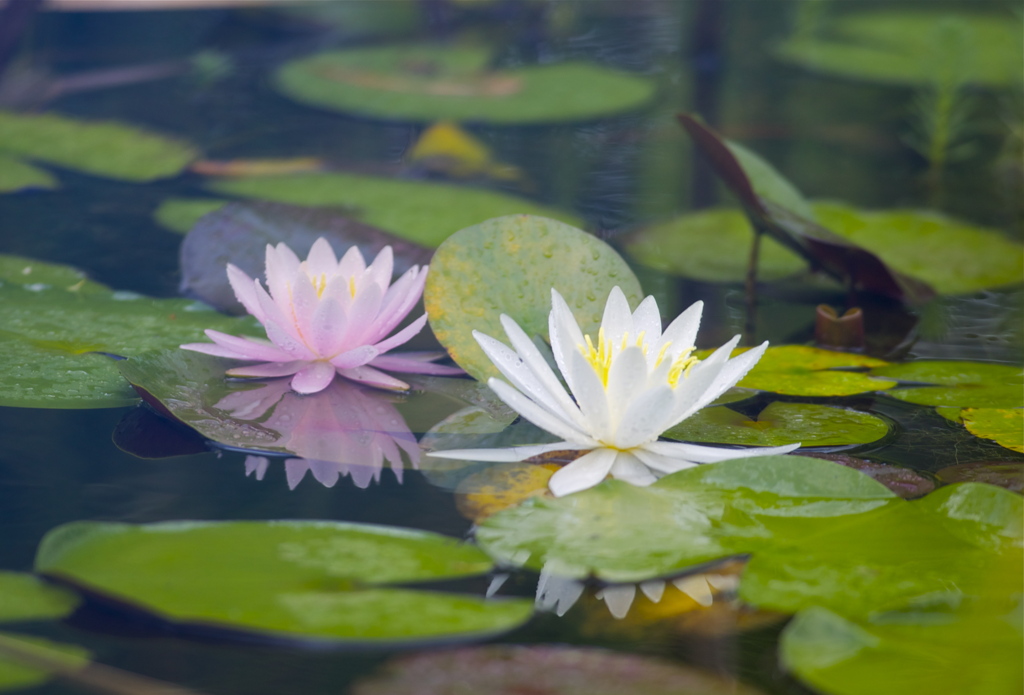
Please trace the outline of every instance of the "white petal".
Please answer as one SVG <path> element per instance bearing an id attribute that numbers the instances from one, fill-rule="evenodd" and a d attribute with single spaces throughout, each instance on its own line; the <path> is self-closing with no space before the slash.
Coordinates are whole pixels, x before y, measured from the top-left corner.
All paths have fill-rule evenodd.
<path id="1" fill-rule="evenodd" d="M 555 472 L 549 481 L 549 488 L 555 496 L 561 496 L 587 489 L 596 485 L 605 479 L 614 464 L 619 453 L 613 449 L 600 448 L 594 450 L 572 462 Z"/>
<path id="2" fill-rule="evenodd" d="M 631 453 L 639 459 L 645 466 L 656 474 L 667 474 L 675 472 L 698 465 L 682 456 L 670 456 L 654 452 L 650 450 L 650 444 L 645 447 L 638 447 L 631 450 Z"/>
<path id="3" fill-rule="evenodd" d="M 535 601 L 535 605 L 539 610 L 555 612 L 559 616 L 564 615 L 581 596 L 584 589 L 584 584 L 577 580 L 559 576 L 554 574 L 545 566 L 540 573 Z"/>
<path id="4" fill-rule="evenodd" d="M 616 356 L 612 361 L 608 376 L 606 391 L 603 395 L 609 411 L 609 428 L 603 431 L 616 437 L 617 444 L 618 431 L 624 417 L 631 404 L 641 399 L 647 382 L 647 360 L 642 349 L 632 344 Z M 653 439 L 660 435 L 662 430 L 651 432 L 645 439 Z"/>
<path id="5" fill-rule="evenodd" d="M 621 452 L 610 470 L 610 475 L 614 478 L 638 486 L 646 486 L 655 482 L 657 478 L 639 459 L 630 452 Z"/>
<path id="6" fill-rule="evenodd" d="M 666 582 L 662 580 L 648 580 L 639 584 L 640 591 L 653 603 L 658 603 L 662 599 L 666 586 Z"/>
<path id="7" fill-rule="evenodd" d="M 461 449 L 443 450 L 426 452 L 428 456 L 437 458 L 480 461 L 497 462 L 519 462 L 546 453 L 554 451 L 573 450 L 586 450 L 577 445 L 567 442 L 558 442 L 556 443 L 503 448 L 483 449 Z"/>
<path id="8" fill-rule="evenodd" d="M 565 440 L 590 447 L 599 446 L 598 442 L 588 433 L 577 428 L 572 424 L 545 409 L 505 382 L 492 377 L 487 383 L 490 387 L 502 401 L 515 410 L 523 417 L 539 427 Z"/>
<path id="9" fill-rule="evenodd" d="M 677 395 L 667 384 L 640 393 L 625 412 L 615 432 L 614 443 L 617 448 L 628 449 L 653 441 L 671 424 L 672 410 Z"/>
<path id="10" fill-rule="evenodd" d="M 638 336 L 642 332 L 648 345 L 657 345 L 662 333 L 662 324 L 658 306 L 654 296 L 647 296 L 640 304 L 632 315 L 633 325 Z"/>
<path id="11" fill-rule="evenodd" d="M 604 587 L 596 593 L 596 597 L 605 601 L 609 611 L 615 619 L 621 619 L 626 616 L 635 598 L 637 585 L 631 584 L 623 584 Z"/>
<path id="12" fill-rule="evenodd" d="M 698 575 L 694 576 L 684 577 L 673 580 L 673 584 L 682 592 L 691 598 L 698 604 L 704 607 L 712 606 L 713 602 L 713 595 L 710 587 L 707 581 L 703 575 Z"/>
<path id="13" fill-rule="evenodd" d="M 613 343 L 617 347 L 623 336 L 627 334 L 635 340 L 636 336 L 634 329 L 632 314 L 627 299 L 619 286 L 615 286 L 611 290 L 607 299 L 601 323 L 601 327 L 604 331 L 605 338 Z"/>
<path id="14" fill-rule="evenodd" d="M 769 343 L 765 343 L 727 361 L 721 368 L 714 368 L 713 372 L 709 369 L 708 374 L 713 376 L 708 383 L 703 383 L 699 389 L 694 389 L 693 393 L 698 395 L 686 409 L 677 410 L 676 415 L 679 419 L 670 424 L 676 424 L 713 401 L 743 378 L 757 362 L 763 354 Z M 704 365 L 696 366 L 690 376 L 679 388 L 690 390 L 690 379 L 699 378 L 701 382 L 707 382 L 707 377 L 697 370 Z"/>
<path id="15" fill-rule="evenodd" d="M 699 301 L 693 304 L 671 322 L 664 332 L 661 343 L 672 342 L 669 354 L 673 355 L 673 359 L 685 350 L 693 347 L 700 324 L 703 307 L 703 302 Z"/>
<path id="16" fill-rule="evenodd" d="M 556 290 L 552 287 L 552 308 L 549 314 L 549 334 L 553 355 L 560 372 L 569 381 L 569 354 L 578 351 L 585 341 L 582 333 L 573 315 L 566 302 Z M 569 382 L 570 390 L 574 385 Z"/>
<path id="17" fill-rule="evenodd" d="M 648 444 L 643 447 L 647 451 L 674 459 L 681 459 L 697 463 L 713 463 L 729 459 L 786 454 L 798 448 L 800 444 L 793 444 L 774 447 L 757 447 L 740 449 L 704 446 L 680 442 L 658 441 Z"/>
<path id="18" fill-rule="evenodd" d="M 573 394 L 579 406 L 579 410 L 585 421 L 585 432 L 596 440 L 610 439 L 614 434 L 614 425 L 609 403 L 609 396 L 604 385 L 592 366 L 579 351 L 569 354 L 569 374 L 567 379 L 573 386 Z"/>

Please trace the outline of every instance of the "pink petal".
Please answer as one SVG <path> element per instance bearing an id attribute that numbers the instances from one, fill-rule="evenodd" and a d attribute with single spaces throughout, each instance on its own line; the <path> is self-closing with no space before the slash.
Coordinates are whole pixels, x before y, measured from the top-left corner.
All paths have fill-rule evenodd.
<path id="1" fill-rule="evenodd" d="M 400 355 L 380 355 L 369 363 L 373 367 L 390 371 L 448 376 L 457 376 L 465 374 L 464 370 L 455 366 L 433 364 L 428 359 L 412 356 L 416 353 L 404 353 Z M 430 359 L 439 359 L 446 356 L 442 353 L 431 353 Z"/>
<path id="2" fill-rule="evenodd" d="M 331 359 L 329 363 L 339 370 L 350 369 L 363 366 L 367 364 L 380 354 L 378 349 L 375 346 L 363 345 L 340 354 Z"/>
<path id="3" fill-rule="evenodd" d="M 426 268 L 421 272 L 414 266 L 395 282 L 388 290 L 381 305 L 377 321 L 377 334 L 369 340 L 378 340 L 388 334 L 404 319 L 417 303 L 422 294 L 426 277 Z"/>
<path id="4" fill-rule="evenodd" d="M 227 274 L 229 282 L 239 302 L 243 305 L 247 312 L 255 317 L 263 324 L 264 315 L 260 307 L 253 281 L 244 271 L 229 263 L 227 267 Z"/>
<path id="5" fill-rule="evenodd" d="M 348 327 L 348 339 L 354 343 L 370 343 L 369 336 L 375 334 L 379 311 L 383 297 L 383 293 L 380 287 L 374 284 L 370 284 L 359 288 L 355 297 L 347 311 Z"/>
<path id="6" fill-rule="evenodd" d="M 266 378 L 286 376 L 294 374 L 305 367 L 310 363 L 303 361 L 292 361 L 290 362 L 269 362 L 261 364 L 238 367 L 230 369 L 226 372 L 229 376 L 248 377 L 262 377 Z"/>
<path id="7" fill-rule="evenodd" d="M 365 261 L 358 247 L 353 244 L 343 256 L 338 265 L 337 270 L 339 274 L 347 277 L 354 275 L 358 277 L 364 273 L 366 269 Z"/>
<path id="8" fill-rule="evenodd" d="M 426 314 L 424 314 L 397 333 L 386 339 L 376 344 L 376 347 L 381 354 L 385 353 L 407 342 L 417 335 L 425 325 L 427 320 Z"/>
<path id="9" fill-rule="evenodd" d="M 409 385 L 382 372 L 369 366 L 364 365 L 359 367 L 337 370 L 341 375 L 353 381 L 379 388 L 404 391 L 409 389 Z"/>
<path id="10" fill-rule="evenodd" d="M 270 294 L 279 305 L 282 300 L 290 295 L 289 286 L 292 280 L 299 271 L 300 261 L 286 244 L 280 243 L 276 248 L 268 244 L 266 248 L 265 261 L 265 272 L 266 284 Z"/>
<path id="11" fill-rule="evenodd" d="M 325 361 L 315 361 L 296 373 L 291 382 L 292 389 L 301 394 L 311 394 L 320 392 L 330 384 L 336 372 L 334 365 Z"/>
<path id="12" fill-rule="evenodd" d="M 385 290 L 391 283 L 393 271 L 393 251 L 391 245 L 386 245 L 378 254 L 369 266 L 365 274 L 364 281 L 369 281 Z"/>
<path id="13" fill-rule="evenodd" d="M 259 295 L 261 308 L 267 313 L 267 320 L 263 323 L 268 336 L 273 343 L 296 359 L 314 360 L 317 356 L 301 339 L 291 319 L 282 315 L 280 310 L 266 295 Z"/>
<path id="14" fill-rule="evenodd" d="M 338 354 L 348 346 L 348 321 L 344 311 L 338 303 L 332 299 L 322 298 L 312 316 L 309 340 L 313 347 L 319 355 L 326 357 Z"/>
<path id="15" fill-rule="evenodd" d="M 204 333 L 220 346 L 230 350 L 235 350 L 237 354 L 237 359 L 255 360 L 273 362 L 292 361 L 294 357 L 269 341 L 254 338 L 234 336 L 211 329 L 207 329 Z"/>
<path id="16" fill-rule="evenodd" d="M 337 271 L 338 260 L 331 245 L 325 237 L 320 237 L 313 243 L 305 262 L 305 269 L 308 275 L 314 276 L 324 275 L 331 278 Z"/>
<path id="17" fill-rule="evenodd" d="M 288 307 L 290 311 L 290 317 L 295 329 L 294 335 L 299 338 L 308 348 L 313 349 L 315 344 L 312 339 L 313 329 L 313 315 L 318 307 L 320 302 L 317 292 L 312 283 L 305 275 L 300 274 L 291 285 L 291 297 Z"/>

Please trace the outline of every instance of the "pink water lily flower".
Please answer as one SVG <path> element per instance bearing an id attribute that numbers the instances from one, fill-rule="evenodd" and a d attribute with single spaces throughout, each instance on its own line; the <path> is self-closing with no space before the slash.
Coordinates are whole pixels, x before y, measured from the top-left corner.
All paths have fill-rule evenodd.
<path id="1" fill-rule="evenodd" d="M 181 345 L 183 349 L 259 363 L 230 369 L 227 375 L 243 377 L 279 377 L 292 375 L 291 388 L 298 393 L 311 394 L 325 389 L 337 374 L 354 381 L 381 388 L 405 390 L 409 385 L 380 370 L 441 375 L 462 374 L 460 369 L 430 363 L 444 353 L 386 354 L 419 334 L 428 319 L 425 314 L 391 336 L 392 332 L 409 313 L 421 297 L 428 267 L 414 266 L 392 284 L 393 254 L 390 246 L 384 247 L 368 267 L 359 249 L 353 245 L 339 261 L 327 239 L 321 237 L 313 244 L 306 261 L 301 261 L 284 242 L 266 249 L 266 287 L 230 263 L 227 267 L 228 279 L 239 301 L 264 327 L 270 341 L 229 335 L 211 329 L 204 332 L 214 343 L 192 343 Z"/>

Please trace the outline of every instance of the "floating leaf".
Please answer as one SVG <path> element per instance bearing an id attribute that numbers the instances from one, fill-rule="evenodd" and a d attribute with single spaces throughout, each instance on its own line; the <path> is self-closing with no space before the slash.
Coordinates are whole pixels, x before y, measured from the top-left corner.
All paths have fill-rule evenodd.
<path id="1" fill-rule="evenodd" d="M 197 157 L 197 151 L 189 144 L 117 122 L 81 121 L 53 114 L 22 114 L 0 111 L 0 152 L 5 152 L 94 175 L 129 181 L 146 181 L 175 175 Z"/>
<path id="2" fill-rule="evenodd" d="M 875 367 L 870 371 L 873 375 L 910 382 L 920 382 L 931 386 L 899 388 L 886 392 L 891 396 L 907 402 L 923 405 L 986 408 L 1019 408 L 1024 406 L 1024 378 L 1021 367 L 999 364 L 975 362 L 934 360 Z"/>
<path id="3" fill-rule="evenodd" d="M 653 99 L 657 85 L 648 77 L 581 62 L 529 66 L 503 70 L 488 70 L 491 54 L 487 49 L 465 46 L 412 45 L 380 46 L 319 53 L 287 63 L 275 75 L 275 84 L 287 96 L 310 105 L 377 118 L 422 121 L 448 120 L 508 124 L 544 123 L 595 119 L 637 109 Z"/>
<path id="4" fill-rule="evenodd" d="M 665 437 L 684 441 L 757 446 L 775 446 L 799 442 L 805 447 L 862 444 L 878 440 L 890 432 L 886 421 L 867 413 L 841 408 L 810 404 L 773 402 L 752 418 L 725 407 L 705 408 L 663 433 Z"/>
<path id="5" fill-rule="evenodd" d="M 529 215 L 512 215 L 489 220 L 459 231 L 437 248 L 424 291 L 424 302 L 434 334 L 459 365 L 480 381 L 500 374 L 476 343 L 472 335 L 474 329 L 498 339 L 506 338 L 499 319 L 503 313 L 514 319 L 528 335 L 547 337 L 552 287 L 560 292 L 572 310 L 583 332 L 595 335 L 600 324 L 608 294 L 614 286 L 620 286 L 632 305 L 636 306 L 642 296 L 638 280 L 625 262 L 610 246 L 593 236 L 555 220 Z"/>
<path id="6" fill-rule="evenodd" d="M 457 230 L 503 215 L 520 214 L 545 215 L 579 227 L 582 223 L 576 216 L 522 198 L 487 190 L 431 182 L 402 180 L 336 172 L 288 176 L 276 176 L 217 182 L 210 187 L 219 193 L 307 206 L 342 207 L 357 210 L 360 221 L 424 246 L 435 247 Z"/>
<path id="7" fill-rule="evenodd" d="M 20 256 L 0 254 L 0 285 L 20 285 L 32 290 L 37 291 L 56 288 L 79 294 L 110 294 L 112 290 L 101 284 L 89 280 L 84 272 L 69 266 L 45 262 Z"/>
<path id="8" fill-rule="evenodd" d="M 1020 408 L 1007 409 L 997 408 L 968 408 L 961 411 L 961 417 L 966 428 L 977 436 L 986 439 L 990 439 L 1007 448 L 1024 454 L 1024 411 Z"/>
<path id="9" fill-rule="evenodd" d="M 47 171 L 12 157 L 0 154 L 0 193 L 14 192 L 27 189 L 54 189 L 60 187 L 57 179 Z"/>
<path id="10" fill-rule="evenodd" d="M 738 682 L 682 665 L 648 657 L 600 649 L 549 645 L 493 645 L 418 654 L 400 658 L 385 665 L 383 673 L 359 681 L 352 690 L 352 695 L 419 695 L 428 692 L 432 695 L 461 695 L 465 693 L 486 693 L 490 695 L 555 695 L 620 695 L 624 693 L 641 693 L 648 695 L 758 695 L 761 691 Z"/>
<path id="11" fill-rule="evenodd" d="M 710 282 L 742 282 L 745 277 L 754 235 L 749 222 L 741 211 L 728 209 L 710 209 L 681 216 L 642 228 L 628 235 L 623 241 L 628 254 L 637 261 L 652 268 L 694 279 Z M 773 239 L 762 240 L 758 262 L 758 277 L 769 281 L 791 276 L 806 269 L 806 262 Z"/>
<path id="12" fill-rule="evenodd" d="M 168 198 L 161 203 L 153 213 L 154 219 L 162 226 L 172 231 L 185 234 L 205 215 L 221 208 L 230 201 L 214 198 Z"/>
<path id="13" fill-rule="evenodd" d="M 790 395 L 817 397 L 849 395 L 892 388 L 896 382 L 872 377 L 861 373 L 841 370 L 868 367 L 883 367 L 887 362 L 860 354 L 836 352 L 807 346 L 787 345 L 783 346 L 770 346 L 754 368 L 739 382 L 738 386 Z"/>
<path id="14" fill-rule="evenodd" d="M 110 292 L 97 285 L 79 282 L 66 289 L 62 286 L 0 284 L 0 348 L 5 356 L 0 368 L 0 405 L 20 407 L 69 408 L 118 407 L 136 402 L 136 395 L 119 374 L 116 362 L 110 355 L 130 356 L 154 349 L 176 347 L 181 343 L 203 339 L 203 329 L 213 328 L 233 333 L 256 333 L 251 320 L 225 317 L 198 303 L 173 299 L 148 299 L 129 293 Z M 59 280 L 71 273 L 40 266 L 40 276 Z"/>
<path id="15" fill-rule="evenodd" d="M 999 486 L 1017 493 L 1024 493 L 1024 462 L 992 461 L 981 461 L 954 465 L 940 469 L 935 474 L 938 479 L 945 483 L 968 482 L 976 482 Z"/>
<path id="16" fill-rule="evenodd" d="M 765 552 L 825 528 L 846 527 L 854 516 L 902 502 L 882 485 L 855 471 L 827 462 L 809 458 L 776 456 L 729 460 L 672 474 L 645 488 L 610 479 L 591 489 L 561 498 L 536 498 L 487 518 L 477 529 L 477 543 L 500 562 L 549 572 L 565 578 L 584 578 L 591 575 L 610 582 L 634 582 L 675 574 L 706 562 L 753 551 Z"/>
<path id="17" fill-rule="evenodd" d="M 551 464 L 536 465 L 529 463 L 520 462 L 491 465 L 469 475 L 460 481 L 455 491 L 457 507 L 462 515 L 477 523 L 497 512 L 517 505 L 530 498 L 547 494 L 548 482 L 554 471 L 558 470 L 559 466 Z"/>
<path id="18" fill-rule="evenodd" d="M 77 597 L 63 589 L 51 585 L 30 574 L 6 571 L 0 571 L 0 623 L 44 619 L 60 618 L 69 614 L 78 604 Z"/>
<path id="19" fill-rule="evenodd" d="M 191 229 L 181 246 L 181 293 L 198 298 L 221 310 L 236 313 L 245 313 L 227 279 L 226 266 L 230 262 L 254 278 L 261 278 L 264 274 L 267 245 L 286 244 L 299 256 L 305 258 L 314 242 L 321 237 L 327 238 L 339 258 L 352 246 L 357 246 L 366 258 L 373 258 L 386 246 L 390 245 L 394 251 L 395 275 L 400 275 L 414 265 L 427 265 L 433 252 L 426 248 L 332 211 L 265 202 L 233 203 L 208 214 Z"/>
<path id="20" fill-rule="evenodd" d="M 483 600 L 475 596 L 389 586 L 470 576 L 486 572 L 492 565 L 475 547 L 432 533 L 395 528 L 324 521 L 275 521 L 271 522 L 171 522 L 139 526 L 119 523 L 77 522 L 56 528 L 43 539 L 36 558 L 37 571 L 95 592 L 99 599 L 155 614 L 156 618 L 188 628 L 213 628 L 243 638 L 322 640 L 378 644 L 478 638 L 513 628 L 531 616 L 532 604 L 522 600 Z"/>
<path id="21" fill-rule="evenodd" d="M 840 203 L 818 202 L 812 206 L 819 222 L 824 226 L 876 254 L 892 267 L 900 272 L 924 280 L 942 294 L 964 294 L 988 288 L 1021 283 L 1024 273 L 1024 247 L 1011 241 L 998 231 L 970 225 L 930 211 L 895 210 L 877 211 L 862 211 Z"/>
<path id="22" fill-rule="evenodd" d="M 950 28 L 965 40 L 964 50 L 956 55 L 958 75 L 966 82 L 1002 87 L 1018 87 L 1023 77 L 1019 59 L 1021 26 L 1020 20 L 1011 15 L 971 13 L 916 8 L 912 10 L 884 10 L 843 14 L 827 27 L 829 38 L 800 37 L 788 39 L 777 48 L 776 55 L 781 59 L 818 72 L 874 82 L 910 85 L 932 85 L 942 75 L 937 75 L 936 59 L 947 48 Z"/>
<path id="23" fill-rule="evenodd" d="M 36 662 L 44 662 L 71 671 L 80 669 L 89 663 L 91 655 L 89 651 L 77 646 L 58 643 L 36 637 L 0 632 L 0 691 L 15 690 L 37 686 L 49 681 L 52 675 L 50 670 L 37 667 Z M 27 660 L 32 660 L 33 665 L 26 665 Z"/>
<path id="24" fill-rule="evenodd" d="M 922 476 L 911 469 L 900 466 L 880 463 L 840 453 L 828 453 L 800 451 L 798 455 L 808 456 L 834 462 L 847 467 L 857 470 L 881 483 L 896 494 L 905 499 L 920 497 L 933 491 L 936 486 L 934 481 Z"/>
<path id="25" fill-rule="evenodd" d="M 824 608 L 815 607 L 801 611 L 785 630 L 781 638 L 780 653 L 784 666 L 816 690 L 834 695 L 902 695 L 910 691 L 938 695 L 1017 695 L 1024 684 L 1021 655 L 1023 647 L 1018 617 L 968 610 L 937 614 L 928 612 L 885 614 L 857 621 L 850 620 Z"/>

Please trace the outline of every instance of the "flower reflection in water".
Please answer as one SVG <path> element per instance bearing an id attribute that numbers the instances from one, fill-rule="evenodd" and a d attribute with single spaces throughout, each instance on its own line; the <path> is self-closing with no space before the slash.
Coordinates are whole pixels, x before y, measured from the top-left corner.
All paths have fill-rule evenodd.
<path id="1" fill-rule="evenodd" d="M 215 407 L 229 412 L 234 419 L 251 422 L 281 435 L 275 447 L 295 455 L 285 461 L 286 478 L 290 489 L 294 489 L 308 472 L 325 487 L 333 487 L 342 476 L 349 476 L 357 487 L 366 488 L 373 482 L 379 482 L 384 464 L 388 464 L 398 481 L 402 482 L 404 465 L 403 452 L 413 468 L 418 468 L 420 452 L 417 441 L 402 416 L 390 401 L 392 397 L 386 392 L 372 391 L 342 380 L 336 380 L 317 394 L 301 395 L 293 392 L 286 380 L 272 380 L 258 389 L 233 392 L 219 401 Z M 249 455 L 245 463 L 245 473 L 262 481 L 271 461 L 265 456 Z"/>

